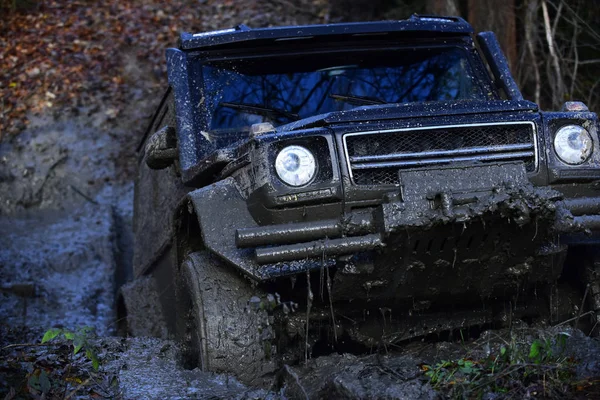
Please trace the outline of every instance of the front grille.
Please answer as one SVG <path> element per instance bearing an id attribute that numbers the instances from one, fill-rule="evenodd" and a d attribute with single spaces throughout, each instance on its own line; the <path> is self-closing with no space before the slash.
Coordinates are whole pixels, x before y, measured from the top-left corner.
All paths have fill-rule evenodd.
<path id="1" fill-rule="evenodd" d="M 354 183 L 358 185 L 399 185 L 398 170 L 409 169 L 447 164 L 470 164 L 520 160 L 524 162 L 528 172 L 536 171 L 536 153 L 535 126 L 533 122 L 498 123 L 443 126 L 351 133 L 344 136 L 344 144 L 348 163 Z"/>

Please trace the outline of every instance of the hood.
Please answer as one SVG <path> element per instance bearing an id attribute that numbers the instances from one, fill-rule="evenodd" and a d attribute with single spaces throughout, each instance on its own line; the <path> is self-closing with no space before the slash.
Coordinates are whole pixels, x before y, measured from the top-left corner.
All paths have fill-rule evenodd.
<path id="1" fill-rule="evenodd" d="M 278 127 L 277 132 L 284 132 L 332 125 L 363 122 L 368 121 L 416 118 L 431 116 L 461 115 L 511 112 L 538 112 L 537 104 L 523 100 L 516 101 L 510 100 L 478 101 L 463 101 L 417 103 L 389 104 L 357 107 L 351 110 L 321 114 L 300 120 Z"/>

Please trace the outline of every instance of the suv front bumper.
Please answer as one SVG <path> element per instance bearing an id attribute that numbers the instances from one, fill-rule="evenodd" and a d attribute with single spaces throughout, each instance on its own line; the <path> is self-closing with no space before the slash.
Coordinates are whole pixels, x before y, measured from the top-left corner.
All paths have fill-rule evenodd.
<path id="1" fill-rule="evenodd" d="M 488 225 L 508 222 L 518 227 L 518 232 L 530 232 L 531 239 L 536 241 L 537 247 L 531 246 L 532 257 L 541 252 L 540 247 L 552 242 L 556 235 L 563 232 L 600 231 L 600 202 L 582 200 L 562 201 L 561 194 L 546 187 L 534 187 L 528 180 L 523 163 L 509 163 L 464 167 L 451 167 L 400 172 L 401 185 L 398 190 L 389 193 L 380 206 L 353 210 L 338 219 L 258 226 L 248 211 L 245 201 L 231 178 L 190 193 L 189 197 L 194 205 L 206 247 L 256 280 L 266 280 L 335 264 L 337 259 L 367 252 L 383 253 L 392 252 L 399 253 L 397 236 L 417 236 L 425 232 L 430 238 L 443 233 L 441 228 L 456 225 L 466 226 L 478 224 Z M 528 258 L 523 254 L 516 263 Z"/>

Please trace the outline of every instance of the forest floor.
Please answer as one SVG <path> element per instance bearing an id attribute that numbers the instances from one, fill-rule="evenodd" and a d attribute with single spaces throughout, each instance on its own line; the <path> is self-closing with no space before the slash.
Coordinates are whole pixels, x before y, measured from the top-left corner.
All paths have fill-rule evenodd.
<path id="1" fill-rule="evenodd" d="M 167 340 L 117 337 L 114 304 L 119 269 L 131 261 L 135 150 L 165 83 L 164 48 L 175 44 L 177 32 L 219 29 L 243 23 L 253 27 L 331 21 L 329 2 L 322 0 L 256 2 L 248 0 L 208 0 L 173 4 L 149 0 L 128 2 L 44 1 L 40 7 L 14 12 L 0 22 L 0 263 L 0 398 L 124 398 L 128 399 L 201 398 L 431 398 L 485 396 L 489 398 L 513 397 L 600 398 L 600 342 L 566 326 L 547 328 L 515 324 L 511 330 L 484 331 L 477 339 L 430 343 L 419 341 L 383 354 L 360 355 L 338 354 L 316 358 L 300 365 L 284 366 L 274 375 L 271 387 L 250 388 L 230 376 L 183 369 L 178 365 L 177 344 Z"/>

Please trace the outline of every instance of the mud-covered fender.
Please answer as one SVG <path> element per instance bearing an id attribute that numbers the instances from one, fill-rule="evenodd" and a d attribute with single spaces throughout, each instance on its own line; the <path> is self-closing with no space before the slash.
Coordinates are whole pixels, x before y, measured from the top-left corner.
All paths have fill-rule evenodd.
<path id="1" fill-rule="evenodd" d="M 191 210 L 197 217 L 202 238 L 205 248 L 227 262 L 238 268 L 247 275 L 256 280 L 262 280 L 267 278 L 253 258 L 252 249 L 241 249 L 236 246 L 235 239 L 236 229 L 258 226 L 248 211 L 246 202 L 235 184 L 234 178 L 227 178 L 221 181 L 188 193 L 187 198 L 193 210 Z"/>

